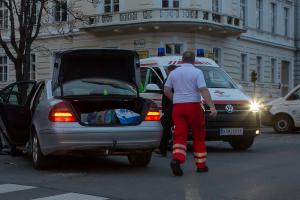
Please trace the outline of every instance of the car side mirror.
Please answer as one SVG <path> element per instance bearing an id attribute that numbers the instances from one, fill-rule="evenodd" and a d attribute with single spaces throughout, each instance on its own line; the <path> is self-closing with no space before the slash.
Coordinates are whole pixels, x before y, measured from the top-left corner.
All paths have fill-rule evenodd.
<path id="1" fill-rule="evenodd" d="M 162 93 L 162 91 L 157 84 L 147 84 L 145 90 L 146 88 L 146 92 L 158 93 Z"/>

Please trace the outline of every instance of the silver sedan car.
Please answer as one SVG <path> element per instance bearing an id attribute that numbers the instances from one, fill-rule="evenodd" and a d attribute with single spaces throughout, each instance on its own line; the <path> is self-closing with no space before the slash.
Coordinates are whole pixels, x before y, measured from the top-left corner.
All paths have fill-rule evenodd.
<path id="1" fill-rule="evenodd" d="M 144 167 L 150 162 L 153 149 L 158 147 L 161 137 L 160 112 L 154 101 L 139 97 L 139 60 L 135 51 L 123 50 L 78 49 L 58 53 L 55 59 L 53 79 L 46 82 L 37 82 L 33 81 L 25 82 L 17 82 L 8 86 L 0 92 L 0 124 L 2 139 L 6 141 L 14 152 L 27 144 L 28 150 L 32 158 L 33 166 L 38 169 L 46 167 L 49 155 L 65 155 L 71 153 L 83 153 L 101 155 L 127 155 L 130 163 L 135 166 Z M 113 114 L 107 117 L 111 119 L 100 120 L 100 112 L 124 110 L 137 114 L 137 118 L 130 123 L 122 122 Z"/>

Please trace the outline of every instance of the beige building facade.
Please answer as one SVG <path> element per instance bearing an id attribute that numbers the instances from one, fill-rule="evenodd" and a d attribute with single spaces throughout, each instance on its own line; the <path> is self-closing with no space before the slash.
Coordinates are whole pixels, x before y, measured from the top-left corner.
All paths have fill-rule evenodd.
<path id="1" fill-rule="evenodd" d="M 257 91 L 259 97 L 278 97 L 284 95 L 300 81 L 300 60 L 296 50 L 299 45 L 299 24 L 299 11 L 297 16 L 296 8 L 299 4 L 298 0 L 95 0 L 89 3 L 84 0 L 79 2 L 79 7 L 86 16 L 85 22 L 71 23 L 65 22 L 60 31 L 51 26 L 63 18 L 63 14 L 49 17 L 49 25 L 43 29 L 38 39 L 34 44 L 32 55 L 32 78 L 37 80 L 50 79 L 52 75 L 53 57 L 59 51 L 72 48 L 116 48 L 137 50 L 141 57 L 156 56 L 158 48 L 164 47 L 167 55 L 180 55 L 186 50 L 195 51 L 200 48 L 205 50 L 206 54 L 216 60 L 235 80 L 241 84 L 246 92 L 251 95 L 253 91 L 253 84 L 250 77 L 251 71 L 254 70 L 258 72 Z M 0 70 L 0 81 L 2 87 L 15 80 L 15 76 L 13 67 L 2 50 Z M 73 21 L 69 15 L 68 20 Z"/>

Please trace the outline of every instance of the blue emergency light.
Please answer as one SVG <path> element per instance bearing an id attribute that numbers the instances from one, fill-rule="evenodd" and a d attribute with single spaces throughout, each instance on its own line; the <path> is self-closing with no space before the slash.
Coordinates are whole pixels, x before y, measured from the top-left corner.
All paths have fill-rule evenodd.
<path id="1" fill-rule="evenodd" d="M 165 48 L 158 48 L 158 56 L 165 56 Z"/>
<path id="2" fill-rule="evenodd" d="M 197 49 L 197 57 L 204 57 L 204 49 Z"/>

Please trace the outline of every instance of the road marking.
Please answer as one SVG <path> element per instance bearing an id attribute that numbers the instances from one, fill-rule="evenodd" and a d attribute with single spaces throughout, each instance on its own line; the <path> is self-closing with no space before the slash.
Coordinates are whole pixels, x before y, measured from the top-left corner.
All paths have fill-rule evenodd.
<path id="1" fill-rule="evenodd" d="M 87 200 L 108 200 L 107 198 L 95 196 L 79 194 L 80 193 L 68 193 L 64 194 L 52 196 L 42 198 L 32 199 L 35 200 L 84 200 L 82 199 Z"/>
<path id="2" fill-rule="evenodd" d="M 6 193 L 19 191 L 33 189 L 37 187 L 29 186 L 20 185 L 12 184 L 3 184 L 1 185 L 0 186 L 0 194 L 2 194 Z"/>
<path id="3" fill-rule="evenodd" d="M 185 199 L 188 200 L 196 200 L 194 199 L 200 200 L 202 199 L 200 195 L 199 189 L 191 184 L 186 184 L 185 189 L 184 187 L 185 191 Z"/>

